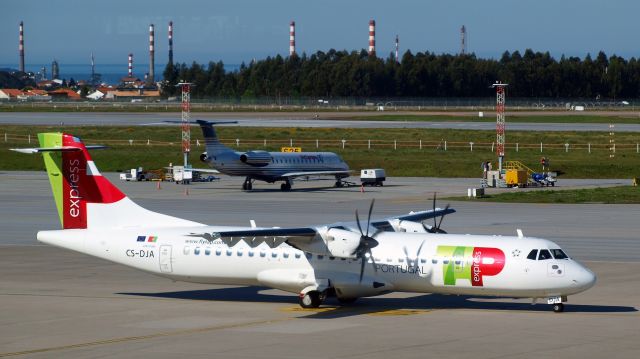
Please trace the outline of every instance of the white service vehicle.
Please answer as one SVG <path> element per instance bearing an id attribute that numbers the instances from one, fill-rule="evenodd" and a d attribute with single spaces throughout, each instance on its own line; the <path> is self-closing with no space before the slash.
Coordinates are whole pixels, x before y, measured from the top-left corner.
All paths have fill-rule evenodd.
<path id="1" fill-rule="evenodd" d="M 386 179 L 385 169 L 362 169 L 360 177 L 361 178 L 361 182 L 363 186 L 383 186 L 383 183 Z"/>

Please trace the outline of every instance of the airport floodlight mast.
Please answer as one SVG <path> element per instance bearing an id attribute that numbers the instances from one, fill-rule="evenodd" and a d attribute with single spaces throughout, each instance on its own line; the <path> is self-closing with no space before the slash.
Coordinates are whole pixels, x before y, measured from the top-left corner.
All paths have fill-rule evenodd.
<path id="1" fill-rule="evenodd" d="M 505 154 L 505 88 L 509 84 L 504 84 L 497 82 L 491 86 L 496 88 L 496 131 L 497 135 L 496 140 L 496 153 L 498 156 L 498 167 L 499 171 L 502 171 L 504 158 Z"/>
<path id="2" fill-rule="evenodd" d="M 190 90 L 193 83 L 181 82 L 176 85 L 181 88 L 182 94 L 182 116 L 181 120 L 182 134 L 182 147 L 184 158 L 184 166 L 187 167 L 188 165 L 188 158 L 190 150 Z"/>

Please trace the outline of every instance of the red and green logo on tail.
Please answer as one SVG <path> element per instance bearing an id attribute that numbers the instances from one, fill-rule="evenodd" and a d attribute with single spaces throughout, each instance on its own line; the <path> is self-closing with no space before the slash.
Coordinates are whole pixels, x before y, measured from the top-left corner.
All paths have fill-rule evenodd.
<path id="1" fill-rule="evenodd" d="M 42 133 L 38 134 L 40 145 L 44 148 L 49 150 L 42 152 L 61 223 L 64 229 L 81 228 L 87 228 L 87 203 L 110 203 L 117 202 L 126 196 L 122 193 L 98 172 L 86 148 L 80 139 L 67 134 L 59 133 Z"/>

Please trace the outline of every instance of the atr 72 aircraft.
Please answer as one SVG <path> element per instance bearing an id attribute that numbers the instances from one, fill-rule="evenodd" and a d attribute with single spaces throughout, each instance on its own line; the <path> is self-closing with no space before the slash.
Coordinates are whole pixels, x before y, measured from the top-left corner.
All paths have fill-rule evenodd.
<path id="1" fill-rule="evenodd" d="M 298 294 L 301 307 L 319 307 L 327 296 L 336 296 L 341 303 L 349 303 L 360 297 L 375 296 L 395 291 L 487 296 L 546 298 L 556 312 L 562 312 L 568 295 L 579 293 L 593 286 L 597 278 L 590 270 L 568 257 L 558 245 L 550 241 L 536 238 L 445 234 L 435 222 L 454 210 L 448 208 L 422 211 L 371 222 L 372 201 L 366 226 L 362 227 L 356 210 L 356 222 L 335 223 L 316 227 L 284 228 L 268 228 L 211 226 L 150 211 L 137 205 L 100 174 L 86 149 L 100 146 L 85 146 L 76 136 L 60 133 L 38 134 L 41 148 L 17 149 L 26 153 L 42 153 L 63 230 L 38 231 L 38 241 L 105 259 L 175 280 L 211 284 L 256 285 L 271 287 Z M 433 227 L 421 222 L 433 217 Z"/>
<path id="2" fill-rule="evenodd" d="M 206 151 L 200 156 L 201 160 L 222 173 L 233 176 L 244 176 L 245 180 L 242 186 L 242 190 L 251 190 L 254 181 L 259 180 L 271 183 L 278 181 L 285 181 L 281 185 L 281 191 L 287 191 L 291 189 L 294 178 L 308 176 L 334 176 L 336 180 L 335 186 L 340 188 L 343 184 L 342 179 L 350 176 L 349 166 L 337 154 L 330 152 L 270 152 L 259 150 L 254 150 L 246 152 L 238 152 L 224 145 L 218 139 L 214 127 L 215 122 L 198 120 L 197 123 L 201 126 L 206 144 Z"/>

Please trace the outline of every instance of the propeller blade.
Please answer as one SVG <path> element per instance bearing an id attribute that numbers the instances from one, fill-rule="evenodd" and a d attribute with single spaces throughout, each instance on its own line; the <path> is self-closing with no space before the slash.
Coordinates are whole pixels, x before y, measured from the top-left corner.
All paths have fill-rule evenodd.
<path id="1" fill-rule="evenodd" d="M 369 258 L 371 259 L 374 270 L 374 272 L 377 272 L 376 264 L 375 260 L 371 251 L 371 250 L 370 248 L 368 252 L 369 254 Z"/>
<path id="2" fill-rule="evenodd" d="M 433 212 L 435 212 L 436 208 L 436 192 L 434 192 L 433 203 Z M 438 227 L 436 226 L 437 222 L 436 221 L 436 217 L 432 217 L 434 218 L 434 224 L 433 228 L 434 228 Z"/>
<path id="3" fill-rule="evenodd" d="M 371 202 L 368 215 L 367 226 L 366 236 L 368 237 L 369 232 L 370 222 L 372 212 L 375 201 L 375 197 Z"/>
<path id="4" fill-rule="evenodd" d="M 416 253 L 416 258 L 418 258 L 420 254 L 422 249 L 425 242 L 424 239 L 421 243 L 421 244 L 418 248 L 417 252 Z"/>
<path id="5" fill-rule="evenodd" d="M 438 233 L 447 233 L 441 230 L 440 229 L 441 224 L 445 215 L 444 213 L 441 217 L 440 215 L 440 220 L 438 224 L 437 229 Z M 449 209 L 450 205 L 451 204 L 447 204 L 444 210 L 445 212 Z"/>
<path id="6" fill-rule="evenodd" d="M 356 209 L 355 213 L 357 226 L 358 226 L 361 236 L 364 236 L 360 223 L 360 222 L 357 209 Z"/>
<path id="7" fill-rule="evenodd" d="M 362 255 L 361 258 L 361 266 L 360 273 L 359 282 L 362 282 L 364 272 L 365 264 L 366 259 L 364 255 Z"/>

